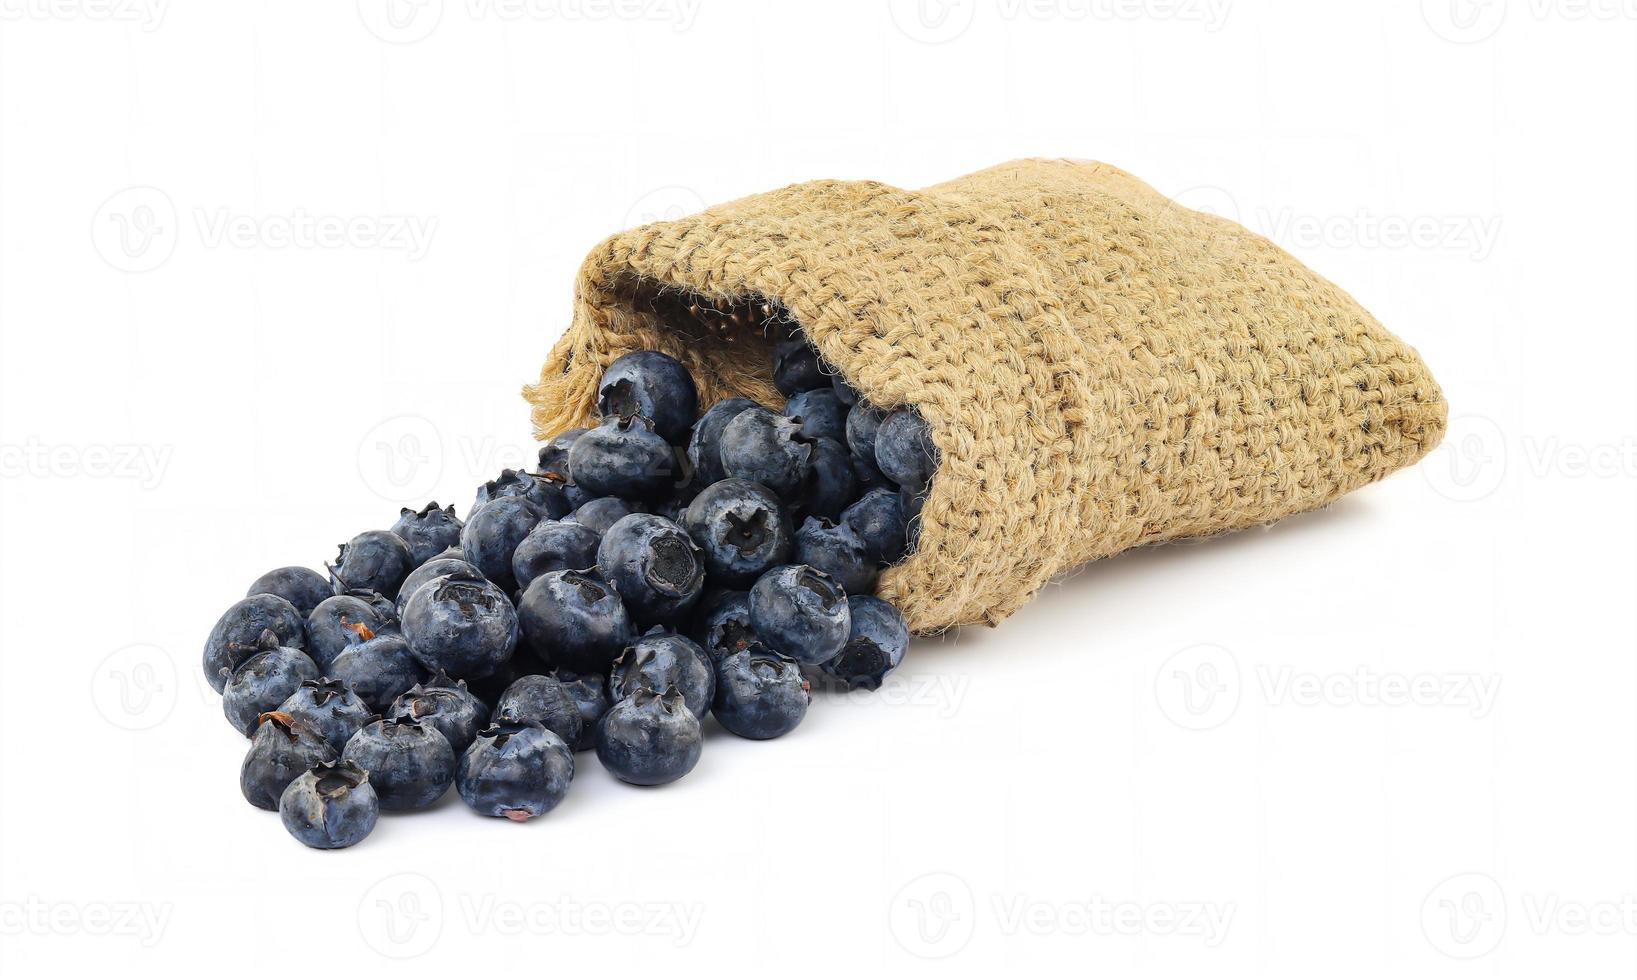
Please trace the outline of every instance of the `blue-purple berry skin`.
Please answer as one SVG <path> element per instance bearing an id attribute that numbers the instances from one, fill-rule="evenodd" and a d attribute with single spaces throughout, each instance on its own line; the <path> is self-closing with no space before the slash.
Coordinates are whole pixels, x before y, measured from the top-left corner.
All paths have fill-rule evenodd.
<path id="1" fill-rule="evenodd" d="M 388 713 L 391 718 L 411 720 L 434 727 L 443 735 L 457 755 L 465 750 L 475 738 L 478 731 L 486 725 L 490 715 L 489 706 L 468 690 L 466 682 L 441 673 L 409 690 L 394 702 Z"/>
<path id="2" fill-rule="evenodd" d="M 402 507 L 399 518 L 389 530 L 408 545 L 415 566 L 421 566 L 445 550 L 458 546 L 462 524 L 457 516 L 453 505 L 441 508 L 434 500 L 418 511 Z"/>
<path id="3" fill-rule="evenodd" d="M 520 589 L 525 589 L 537 577 L 551 571 L 590 568 L 596 564 L 599 533 L 593 528 L 566 518 L 560 521 L 541 521 L 515 549 L 512 561 L 513 574 Z M 612 500 L 619 498 L 598 498 Z"/>
<path id="4" fill-rule="evenodd" d="M 395 631 L 364 636 L 361 632 L 358 640 L 344 649 L 334 660 L 327 671 L 330 676 L 347 684 L 360 699 L 375 713 L 385 713 L 396 699 L 422 681 L 427 674 L 403 636 Z"/>
<path id="5" fill-rule="evenodd" d="M 568 462 L 568 456 L 574 442 L 587 430 L 583 428 L 571 428 L 559 433 L 542 445 L 538 452 L 538 471 L 548 478 L 560 480 L 572 484 L 572 474 Z"/>
<path id="6" fill-rule="evenodd" d="M 699 548 L 708 579 L 714 587 L 747 588 L 766 570 L 787 561 L 793 546 L 793 535 L 788 510 L 771 490 L 752 481 L 729 479 L 710 485 L 692 501 L 683 516 L 683 527 Z"/>
<path id="7" fill-rule="evenodd" d="M 773 369 L 773 379 L 775 386 L 783 395 L 790 396 L 805 391 L 830 387 L 830 380 L 816 351 L 802 337 L 793 337 L 778 343 L 775 347 Z"/>
<path id="8" fill-rule="evenodd" d="M 243 663 L 226 682 L 223 693 L 223 711 L 230 723 L 247 737 L 254 733 L 260 714 L 275 710 L 297 690 L 303 681 L 318 678 L 318 668 L 304 652 L 276 645 L 266 648 Z"/>
<path id="9" fill-rule="evenodd" d="M 253 582 L 245 595 L 272 594 L 288 600 L 304 619 L 318 604 L 335 594 L 333 584 L 324 576 L 309 568 L 298 566 L 285 566 L 266 573 Z"/>
<path id="10" fill-rule="evenodd" d="M 852 407 L 848 415 L 846 426 L 846 441 L 851 453 L 873 463 L 876 461 L 876 444 L 877 434 L 881 425 L 888 413 L 865 402 L 861 401 Z"/>
<path id="11" fill-rule="evenodd" d="M 681 694 L 688 709 L 702 720 L 709 712 L 715 684 L 713 663 L 695 641 L 672 631 L 657 627 L 645 634 L 623 652 L 613 665 L 609 681 L 610 697 L 620 702 L 643 688 L 663 692 L 674 687 Z"/>
<path id="12" fill-rule="evenodd" d="M 397 618 L 394 603 L 378 593 L 367 590 L 353 590 L 322 601 L 306 619 L 307 651 L 322 672 L 328 669 L 338 655 L 357 638 L 356 628 L 361 625 L 373 632 L 382 632 L 391 627 Z"/>
<path id="13" fill-rule="evenodd" d="M 842 404 L 849 408 L 857 403 L 860 399 L 859 392 L 839 373 L 832 376 L 831 381 L 833 390 Z"/>
<path id="14" fill-rule="evenodd" d="M 881 423 L 874 441 L 876 462 L 882 473 L 905 491 L 922 492 L 928 488 L 938 463 L 938 451 L 932 440 L 929 427 L 923 418 L 912 408 L 901 408 L 888 415 Z"/>
<path id="15" fill-rule="evenodd" d="M 597 497 L 585 502 L 563 519 L 564 523 L 573 523 L 578 524 L 592 531 L 600 538 L 616 522 L 631 514 L 643 512 L 642 505 L 617 497 Z"/>
<path id="16" fill-rule="evenodd" d="M 233 604 L 217 621 L 208 637 L 203 650 L 203 670 L 208 681 L 218 693 L 222 691 L 228 676 L 242 664 L 261 649 L 261 637 L 264 632 L 271 631 L 280 645 L 301 649 L 305 646 L 305 629 L 301 615 L 288 600 L 268 593 L 258 593 L 246 597 Z"/>
<path id="17" fill-rule="evenodd" d="M 496 701 L 493 716 L 494 722 L 541 723 L 571 747 L 580 741 L 584 725 L 579 705 L 567 688 L 556 676 L 548 674 L 531 674 L 519 678 L 512 682 Z"/>
<path id="18" fill-rule="evenodd" d="M 715 590 L 706 594 L 696 612 L 689 634 L 700 646 L 714 665 L 727 656 L 746 648 L 757 639 L 750 623 L 748 591 L 730 590 Z"/>
<path id="19" fill-rule="evenodd" d="M 537 723 L 500 723 L 483 730 L 463 754 L 457 768 L 455 785 L 463 800 L 478 814 L 523 822 L 555 809 L 568 792 L 575 770 L 573 751 L 554 733 Z"/>
<path id="20" fill-rule="evenodd" d="M 777 653 L 806 664 L 819 664 L 836 656 L 845 644 L 850 629 L 850 618 L 845 594 L 837 582 L 825 573 L 806 565 L 788 565 L 766 572 L 750 590 L 749 608 L 752 625 L 760 641 Z"/>
<path id="21" fill-rule="evenodd" d="M 499 477 L 486 483 L 478 488 L 473 505 L 474 511 L 485 503 L 508 496 L 522 497 L 534 504 L 542 518 L 558 519 L 572 509 L 564 482 L 541 474 L 505 469 Z"/>
<path id="22" fill-rule="evenodd" d="M 518 614 L 501 587 L 474 573 L 456 572 L 435 579 L 418 589 L 405 608 L 401 631 L 417 659 L 426 669 L 469 680 L 490 676 L 502 667 L 516 650 L 520 632 Z"/>
<path id="23" fill-rule="evenodd" d="M 809 686 L 796 662 L 757 645 L 729 656 L 718 665 L 716 688 L 713 707 L 719 723 L 729 732 L 744 738 L 763 740 L 786 735 L 801 723 L 811 702 Z"/>
<path id="24" fill-rule="evenodd" d="M 598 496 L 618 496 L 641 501 L 659 501 L 668 496 L 676 484 L 678 473 L 675 452 L 667 440 L 653 430 L 651 421 L 642 416 L 608 417 L 578 438 L 570 451 L 569 459 L 575 482 L 581 489 Z"/>
<path id="25" fill-rule="evenodd" d="M 703 591 L 704 571 L 698 549 L 687 533 L 675 523 L 655 515 L 633 514 L 619 520 L 604 534 L 597 551 L 597 567 L 619 594 L 632 620 L 640 626 L 679 623 L 691 609 Z"/>
<path id="26" fill-rule="evenodd" d="M 575 701 L 580 713 L 582 724 L 580 736 L 572 746 L 575 751 L 584 751 L 595 747 L 596 725 L 611 706 L 606 678 L 599 674 L 581 674 L 560 668 L 553 673 Z"/>
<path id="27" fill-rule="evenodd" d="M 903 556 L 907 542 L 907 530 L 900 492 L 883 488 L 870 490 L 842 512 L 841 521 L 854 531 L 874 560 L 886 564 L 894 563 Z M 849 588 L 849 593 L 856 591 Z"/>
<path id="28" fill-rule="evenodd" d="M 379 593 L 389 599 L 395 598 L 401 584 L 416 564 L 407 543 L 392 532 L 384 530 L 364 531 L 340 546 L 337 561 L 330 571 L 338 592 L 356 589 L 366 589 Z"/>
<path id="29" fill-rule="evenodd" d="M 739 413 L 724 429 L 720 442 L 720 457 L 723 471 L 729 478 L 747 480 L 766 486 L 788 502 L 798 499 L 812 466 L 813 440 L 803 434 L 800 423 L 758 407 Z"/>
<path id="30" fill-rule="evenodd" d="M 292 781 L 281 795 L 278 805 L 281 821 L 289 833 L 306 846 L 318 849 L 337 849 L 353 846 L 368 836 L 377 823 L 380 807 L 368 772 L 351 763 L 329 764 L 321 763 Z"/>
<path id="31" fill-rule="evenodd" d="M 458 548 L 452 553 L 444 552 L 417 567 L 404 582 L 395 603 L 399 619 L 410 600 L 419 588 L 437 578 L 457 572 L 472 575 L 481 575 L 481 572 L 464 559 Z"/>
<path id="32" fill-rule="evenodd" d="M 370 722 L 350 738 L 342 753 L 343 761 L 353 763 L 368 773 L 382 810 L 402 812 L 424 809 L 437 802 L 452 785 L 456 766 L 456 756 L 448 740 L 433 726 L 406 719 L 392 720 L 383 718 Z"/>
<path id="33" fill-rule="evenodd" d="M 538 507 L 525 497 L 502 497 L 481 505 L 469 515 L 462 532 L 461 545 L 465 559 L 504 591 L 510 594 L 517 586 L 512 570 L 512 561 L 515 550 L 544 516 Z"/>
<path id="34" fill-rule="evenodd" d="M 703 738 L 700 720 L 687 706 L 682 695 L 675 689 L 662 693 L 640 688 L 634 695 L 616 703 L 601 720 L 598 731 L 597 754 L 604 767 L 620 780 L 636 785 L 651 786 L 671 782 L 684 776 L 696 766 L 701 754 Z"/>
<path id="35" fill-rule="evenodd" d="M 759 407 L 756 402 L 744 397 L 732 397 L 715 403 L 703 414 L 694 428 L 688 444 L 687 454 L 695 472 L 697 482 L 703 487 L 727 478 L 720 461 L 720 441 L 722 432 L 731 421 L 744 411 Z"/>
<path id="36" fill-rule="evenodd" d="M 812 463 L 798 503 L 798 509 L 804 515 L 816 516 L 834 520 L 857 497 L 857 484 L 851 456 L 840 443 L 827 437 L 816 439 L 812 447 Z"/>
<path id="37" fill-rule="evenodd" d="M 277 713 L 291 718 L 315 732 L 338 754 L 353 734 L 374 716 L 374 712 L 342 680 L 326 677 L 306 681 L 278 708 Z"/>
<path id="38" fill-rule="evenodd" d="M 850 617 L 849 639 L 839 655 L 821 666 L 826 674 L 838 679 L 849 689 L 876 690 L 889 673 L 900 665 L 907 650 L 909 633 L 901 613 L 889 603 L 874 596 L 856 595 L 848 597 Z"/>
<path id="39" fill-rule="evenodd" d="M 337 750 L 318 730 L 286 712 L 266 712 L 260 717 L 241 768 L 240 778 L 241 790 L 247 801 L 261 809 L 278 810 L 281 795 L 292 781 L 316 765 L 333 761 Z"/>
<path id="40" fill-rule="evenodd" d="M 593 571 L 568 570 L 543 574 L 532 582 L 517 605 L 525 649 L 546 663 L 581 673 L 606 673 L 614 658 L 636 636 L 631 621 L 616 589 Z"/>
<path id="41" fill-rule="evenodd" d="M 812 439 L 829 438 L 841 442 L 845 442 L 847 408 L 832 389 L 822 388 L 799 393 L 789 398 L 784 406 L 784 414 L 788 417 L 799 419 L 803 433 Z"/>
<path id="42" fill-rule="evenodd" d="M 651 419 L 656 433 L 670 443 L 679 444 L 685 441 L 697 415 L 698 399 L 694 381 L 687 368 L 674 358 L 659 351 L 646 350 L 629 353 L 615 360 L 603 373 L 598 388 L 598 409 L 603 418 L 638 415 Z"/>
<path id="43" fill-rule="evenodd" d="M 850 525 L 810 516 L 797 531 L 795 541 L 795 561 L 826 573 L 839 584 L 848 596 L 873 592 L 879 573 L 879 563 L 871 554 L 863 541 Z"/>

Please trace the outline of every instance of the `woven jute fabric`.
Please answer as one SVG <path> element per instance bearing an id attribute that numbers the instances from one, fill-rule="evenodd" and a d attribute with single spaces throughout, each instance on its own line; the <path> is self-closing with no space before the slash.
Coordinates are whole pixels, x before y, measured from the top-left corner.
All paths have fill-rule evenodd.
<path id="1" fill-rule="evenodd" d="M 571 324 L 526 393 L 540 438 L 593 418 L 599 374 L 613 359 L 634 349 L 660 349 L 684 361 L 700 383 L 702 405 L 740 394 L 776 408 L 783 402 L 769 381 L 774 321 L 799 323 L 822 355 L 873 404 L 917 407 L 942 455 L 913 554 L 883 575 L 879 589 L 918 632 L 1003 620 L 1059 573 L 1134 546 L 1249 527 L 1318 507 L 1423 457 L 1443 437 L 1448 406 L 1423 361 L 1344 292 L 1265 239 L 1230 221 L 1184 208 L 1117 168 L 1092 161 L 1019 160 L 915 192 L 875 182 L 821 181 L 795 185 L 614 235 L 593 249 L 579 272 Z"/>

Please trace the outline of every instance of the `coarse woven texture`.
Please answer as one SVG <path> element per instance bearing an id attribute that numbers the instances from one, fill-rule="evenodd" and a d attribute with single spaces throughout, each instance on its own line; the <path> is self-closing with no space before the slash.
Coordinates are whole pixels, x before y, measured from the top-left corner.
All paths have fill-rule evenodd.
<path id="1" fill-rule="evenodd" d="M 917 633 L 1005 619 L 1059 573 L 1134 546 L 1249 527 L 1318 507 L 1425 456 L 1445 432 L 1448 406 L 1424 362 L 1345 293 L 1264 238 L 1230 221 L 1182 207 L 1117 168 L 1085 160 L 1019 160 L 915 192 L 872 182 L 816 180 L 613 235 L 592 251 L 578 274 L 572 322 L 526 393 L 540 438 L 594 417 L 598 379 L 606 364 L 634 349 L 660 349 L 684 361 L 699 382 L 702 407 L 732 394 L 781 405 L 770 379 L 771 345 L 791 321 L 803 328 L 823 357 L 878 406 L 914 405 L 927 420 L 941 456 L 914 553 L 883 575 L 878 594 L 899 607 Z"/>

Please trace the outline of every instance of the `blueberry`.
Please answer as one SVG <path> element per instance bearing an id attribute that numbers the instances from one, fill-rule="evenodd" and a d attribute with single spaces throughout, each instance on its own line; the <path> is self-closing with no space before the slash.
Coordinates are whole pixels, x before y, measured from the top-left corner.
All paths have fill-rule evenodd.
<path id="1" fill-rule="evenodd" d="M 585 569 L 595 566 L 599 535 L 595 529 L 570 519 L 559 521 L 541 521 L 519 545 L 513 555 L 512 570 L 519 587 L 524 590 L 538 576 L 547 572 L 568 569 Z M 618 500 L 618 498 L 598 498 L 604 500 Z"/>
<path id="2" fill-rule="evenodd" d="M 773 371 L 773 381 L 778 390 L 786 396 L 830 386 L 830 378 L 825 372 L 817 352 L 807 344 L 805 340 L 797 337 L 776 344 Z"/>
<path id="3" fill-rule="evenodd" d="M 453 553 L 445 552 L 417 567 L 405 580 L 400 589 L 395 604 L 398 618 L 402 618 L 403 612 L 411 598 L 421 587 L 437 578 L 458 572 L 470 575 L 481 576 L 481 572 L 464 559 L 462 552 L 457 548 Z"/>
<path id="4" fill-rule="evenodd" d="M 697 546 L 708 577 L 713 585 L 737 588 L 747 588 L 766 570 L 787 560 L 792 550 L 792 532 L 787 512 L 774 494 L 762 485 L 746 480 L 729 479 L 710 485 L 694 499 L 683 516 L 683 526 Z"/>
<path id="5" fill-rule="evenodd" d="M 866 594 L 873 591 L 878 575 L 878 562 L 870 554 L 864 542 L 851 526 L 844 523 L 838 524 L 826 518 L 809 517 L 797 531 L 795 539 L 795 561 L 826 573 L 848 594 Z"/>
<path id="6" fill-rule="evenodd" d="M 349 739 L 342 754 L 343 761 L 355 764 L 367 772 L 383 811 L 405 811 L 425 809 L 441 798 L 453 782 L 457 758 L 449 742 L 434 726 L 413 721 L 377 719 L 364 726 Z"/>
<path id="7" fill-rule="evenodd" d="M 248 801 L 261 809 L 278 810 L 280 797 L 290 783 L 312 767 L 335 760 L 335 749 L 321 733 L 300 719 L 281 710 L 262 714 L 241 767 L 241 790 Z"/>
<path id="8" fill-rule="evenodd" d="M 745 591 L 718 591 L 709 595 L 702 602 L 690 635 L 699 644 L 713 664 L 719 664 L 723 658 L 746 648 L 756 642 L 756 635 L 750 621 L 749 606 L 749 593 Z"/>
<path id="9" fill-rule="evenodd" d="M 840 443 L 823 436 L 814 442 L 811 468 L 801 493 L 799 508 L 803 514 L 836 519 L 845 507 L 856 499 L 856 481 L 850 455 Z"/>
<path id="10" fill-rule="evenodd" d="M 231 673 L 261 649 L 261 635 L 272 630 L 280 645 L 298 648 L 305 647 L 305 629 L 299 612 L 288 600 L 272 594 L 258 593 L 246 597 L 233 604 L 213 626 L 203 650 L 203 671 L 213 689 L 220 693 Z"/>
<path id="11" fill-rule="evenodd" d="M 299 688 L 281 705 L 276 713 L 291 717 L 316 733 L 330 746 L 333 752 L 339 753 L 353 734 L 373 716 L 373 712 L 344 682 L 326 677 L 322 677 L 316 680 L 303 681 Z"/>
<path id="12" fill-rule="evenodd" d="M 597 724 L 611 706 L 606 679 L 601 674 L 580 674 L 565 670 L 557 670 L 555 675 L 577 704 L 582 723 L 580 738 L 571 747 L 576 751 L 583 751 L 595 747 Z"/>
<path id="13" fill-rule="evenodd" d="M 846 441 L 851 453 L 873 463 L 876 459 L 875 447 L 878 430 L 888 413 L 860 400 L 849 412 L 846 425 Z"/>
<path id="14" fill-rule="evenodd" d="M 929 485 L 938 463 L 938 452 L 932 441 L 928 425 L 913 408 L 903 408 L 893 412 L 882 421 L 875 437 L 875 459 L 882 473 L 906 491 L 924 491 Z"/>
<path id="15" fill-rule="evenodd" d="M 353 590 L 322 601 L 308 617 L 306 622 L 307 650 L 321 670 L 327 670 L 343 649 L 358 637 L 353 627 L 363 624 L 373 632 L 383 632 L 395 622 L 395 608 L 393 603 L 377 593 L 366 590 Z"/>
<path id="16" fill-rule="evenodd" d="M 352 846 L 368 836 L 377 822 L 380 806 L 368 773 L 352 763 L 331 764 L 321 763 L 291 781 L 280 796 L 277 807 L 283 824 L 290 834 L 307 846 L 320 849 L 336 849 Z"/>
<path id="17" fill-rule="evenodd" d="M 600 537 L 617 521 L 633 513 L 641 512 L 640 508 L 628 501 L 618 497 L 598 497 L 584 503 L 563 520 L 589 528 Z"/>
<path id="18" fill-rule="evenodd" d="M 621 701 L 644 688 L 655 691 L 664 691 L 673 687 L 681 693 L 689 710 L 701 721 L 709 711 L 714 691 L 714 669 L 704 650 L 692 640 L 675 632 L 655 627 L 625 650 L 613 665 L 609 681 L 610 695 L 615 701 Z"/>
<path id="19" fill-rule="evenodd" d="M 832 389 L 842 404 L 849 408 L 857 403 L 859 399 L 858 391 L 838 372 L 831 377 Z"/>
<path id="20" fill-rule="evenodd" d="M 751 622 L 759 639 L 776 652 L 803 663 L 818 664 L 830 659 L 840 652 L 848 636 L 850 621 L 845 594 L 835 580 L 823 572 L 805 565 L 786 565 L 765 573 L 750 590 L 749 605 Z"/>
<path id="21" fill-rule="evenodd" d="M 856 595 L 848 598 L 851 624 L 848 640 L 840 655 L 822 665 L 823 672 L 839 679 L 850 689 L 877 690 L 887 674 L 901 663 L 907 649 L 909 635 L 903 616 L 891 604 L 874 596 Z"/>
<path id="22" fill-rule="evenodd" d="M 573 752 L 558 736 L 537 723 L 501 723 L 484 730 L 460 758 L 455 784 L 463 800 L 477 813 L 521 822 L 543 814 L 558 805 L 566 794 L 574 774 Z"/>
<path id="23" fill-rule="evenodd" d="M 673 688 L 662 694 L 644 688 L 614 705 L 599 723 L 597 747 L 598 758 L 611 773 L 625 782 L 646 786 L 668 783 L 684 776 L 696 766 L 702 750 L 702 729 L 697 716 L 689 710 L 682 695 Z"/>
<path id="24" fill-rule="evenodd" d="M 374 633 L 364 626 L 358 625 L 356 641 L 344 649 L 334 660 L 327 671 L 331 677 L 344 683 L 375 713 L 385 713 L 394 701 L 423 680 L 425 672 L 404 637 L 397 632 Z"/>
<path id="25" fill-rule="evenodd" d="M 489 718 L 489 708 L 467 689 L 466 681 L 452 679 L 446 674 L 440 673 L 400 696 L 390 708 L 389 715 L 394 718 L 407 718 L 436 728 L 446 739 L 456 754 L 463 753 Z"/>
<path id="26" fill-rule="evenodd" d="M 563 481 L 505 468 L 500 476 L 478 488 L 474 503 L 474 510 L 488 502 L 505 497 L 522 497 L 534 504 L 543 517 L 560 518 L 572 509 Z"/>
<path id="27" fill-rule="evenodd" d="M 558 678 L 548 674 L 533 674 L 520 677 L 507 687 L 495 704 L 493 719 L 496 723 L 539 723 L 557 735 L 566 745 L 573 746 L 579 742 L 584 726 L 578 702 Z"/>
<path id="28" fill-rule="evenodd" d="M 576 484 L 586 492 L 599 496 L 618 496 L 645 501 L 663 500 L 671 491 L 678 476 L 674 451 L 666 439 L 653 430 L 651 421 L 641 416 L 609 417 L 578 438 L 570 451 L 570 465 Z"/>
<path id="29" fill-rule="evenodd" d="M 269 594 L 278 596 L 291 603 L 304 619 L 317 605 L 334 594 L 334 588 L 327 578 L 312 569 L 298 566 L 287 566 L 270 571 L 259 578 L 249 588 L 246 595 Z"/>
<path id="30" fill-rule="evenodd" d="M 899 493 L 895 490 L 872 489 L 842 513 L 842 522 L 852 529 L 863 544 L 868 555 L 875 561 L 888 564 L 898 561 L 903 555 L 906 545 L 906 522 Z"/>
<path id="31" fill-rule="evenodd" d="M 515 608 L 499 586 L 470 571 L 458 571 L 435 579 L 418 589 L 405 608 L 402 631 L 417 660 L 428 669 L 472 680 L 495 673 L 513 654 L 519 637 L 519 622 Z"/>
<path id="32" fill-rule="evenodd" d="M 517 547 L 544 515 L 539 508 L 525 497 L 502 497 L 478 506 L 469 516 L 462 532 L 461 545 L 464 557 L 486 577 L 508 594 L 518 587 L 512 571 L 512 558 Z"/>
<path id="33" fill-rule="evenodd" d="M 844 443 L 848 409 L 831 389 L 824 388 L 798 393 L 787 400 L 783 415 L 800 421 L 802 433 L 812 439 L 826 437 Z"/>
<path id="34" fill-rule="evenodd" d="M 881 473 L 872 457 L 867 459 L 849 451 L 849 457 L 855 479 L 855 493 L 860 496 L 874 489 L 887 489 L 896 492 L 898 488 Z"/>
<path id="35" fill-rule="evenodd" d="M 390 530 L 408 545 L 415 566 L 421 566 L 440 553 L 459 544 L 462 522 L 457 518 L 453 504 L 441 509 L 434 500 L 418 511 L 402 507 L 399 519 Z"/>
<path id="36" fill-rule="evenodd" d="M 581 673 L 606 673 L 614 658 L 634 637 L 631 621 L 621 599 L 611 585 L 594 572 L 569 570 L 547 573 L 535 579 L 523 595 L 517 611 L 527 648 L 544 661 Z"/>
<path id="37" fill-rule="evenodd" d="M 304 681 L 318 678 L 318 668 L 304 652 L 279 645 L 276 635 L 265 630 L 260 643 L 261 651 L 253 655 L 236 670 L 227 681 L 223 691 L 223 711 L 230 723 L 247 737 L 254 733 L 259 715 L 277 709 Z"/>
<path id="38" fill-rule="evenodd" d="M 717 682 L 713 706 L 720 724 L 732 734 L 751 739 L 769 739 L 781 736 L 794 729 L 804 717 L 811 701 L 809 686 L 796 662 L 776 654 L 762 646 L 756 645 L 723 659 L 717 668 Z"/>
<path id="39" fill-rule="evenodd" d="M 549 478 L 555 478 L 568 483 L 572 483 L 571 469 L 568 464 L 569 451 L 577 438 L 587 430 L 583 428 L 570 428 L 549 439 L 538 451 L 538 468 L 541 474 Z"/>
<path id="40" fill-rule="evenodd" d="M 652 420 L 656 432 L 670 443 L 679 444 L 685 439 L 697 413 L 697 391 L 693 380 L 687 369 L 676 359 L 658 351 L 646 350 L 629 353 L 615 360 L 603 373 L 598 390 L 598 409 L 603 418 L 639 415 Z"/>
<path id="41" fill-rule="evenodd" d="M 722 468 L 729 478 L 748 480 L 762 484 L 786 500 L 795 500 L 805 483 L 812 463 L 813 441 L 803 434 L 799 422 L 757 407 L 740 413 L 724 429 L 719 443 Z"/>
<path id="42" fill-rule="evenodd" d="M 393 532 L 377 530 L 363 532 L 339 547 L 339 554 L 330 574 L 337 583 L 336 592 L 358 589 L 365 589 L 377 592 L 389 599 L 394 598 L 401 584 L 416 564 L 406 543 Z"/>
<path id="43" fill-rule="evenodd" d="M 699 558 L 699 550 L 685 531 L 670 520 L 648 514 L 633 514 L 619 520 L 605 533 L 597 550 L 597 568 L 619 594 L 631 618 L 639 625 L 679 622 L 697 601 L 703 589 L 704 571 Z"/>
<path id="44" fill-rule="evenodd" d="M 697 480 L 704 487 L 727 478 L 720 460 L 720 441 L 722 432 L 735 417 L 746 410 L 759 407 L 753 400 L 741 397 L 733 397 L 715 403 L 701 417 L 694 427 L 687 449 L 687 457 L 694 468 Z"/>

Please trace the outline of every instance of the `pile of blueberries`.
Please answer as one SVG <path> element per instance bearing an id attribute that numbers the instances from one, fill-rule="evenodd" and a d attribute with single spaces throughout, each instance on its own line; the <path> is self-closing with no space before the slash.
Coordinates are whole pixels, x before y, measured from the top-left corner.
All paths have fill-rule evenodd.
<path id="1" fill-rule="evenodd" d="M 477 813 L 520 821 L 546 813 L 562 800 L 574 775 L 576 751 L 593 749 L 607 770 L 628 783 L 656 786 L 682 777 L 700 760 L 705 719 L 742 738 L 770 739 L 794 730 L 808 710 L 812 682 L 874 690 L 905 655 L 909 634 L 898 610 L 872 594 L 880 571 L 909 551 L 938 457 L 925 424 L 913 409 L 883 410 L 863 402 L 797 333 L 775 346 L 774 381 L 787 400 L 781 415 L 744 398 L 729 398 L 698 414 L 696 385 L 682 363 L 656 350 L 630 353 L 609 366 L 599 383 L 599 425 L 563 432 L 540 448 L 538 472 L 507 471 L 481 488 L 464 523 L 452 507 L 405 510 L 390 530 L 365 531 L 345 544 L 327 576 L 300 566 L 264 574 L 217 622 L 204 648 L 203 666 L 231 724 L 250 739 L 240 787 L 252 805 L 278 811 L 291 834 L 310 847 L 345 848 L 370 833 L 380 812 L 431 807 L 452 786 Z"/>

